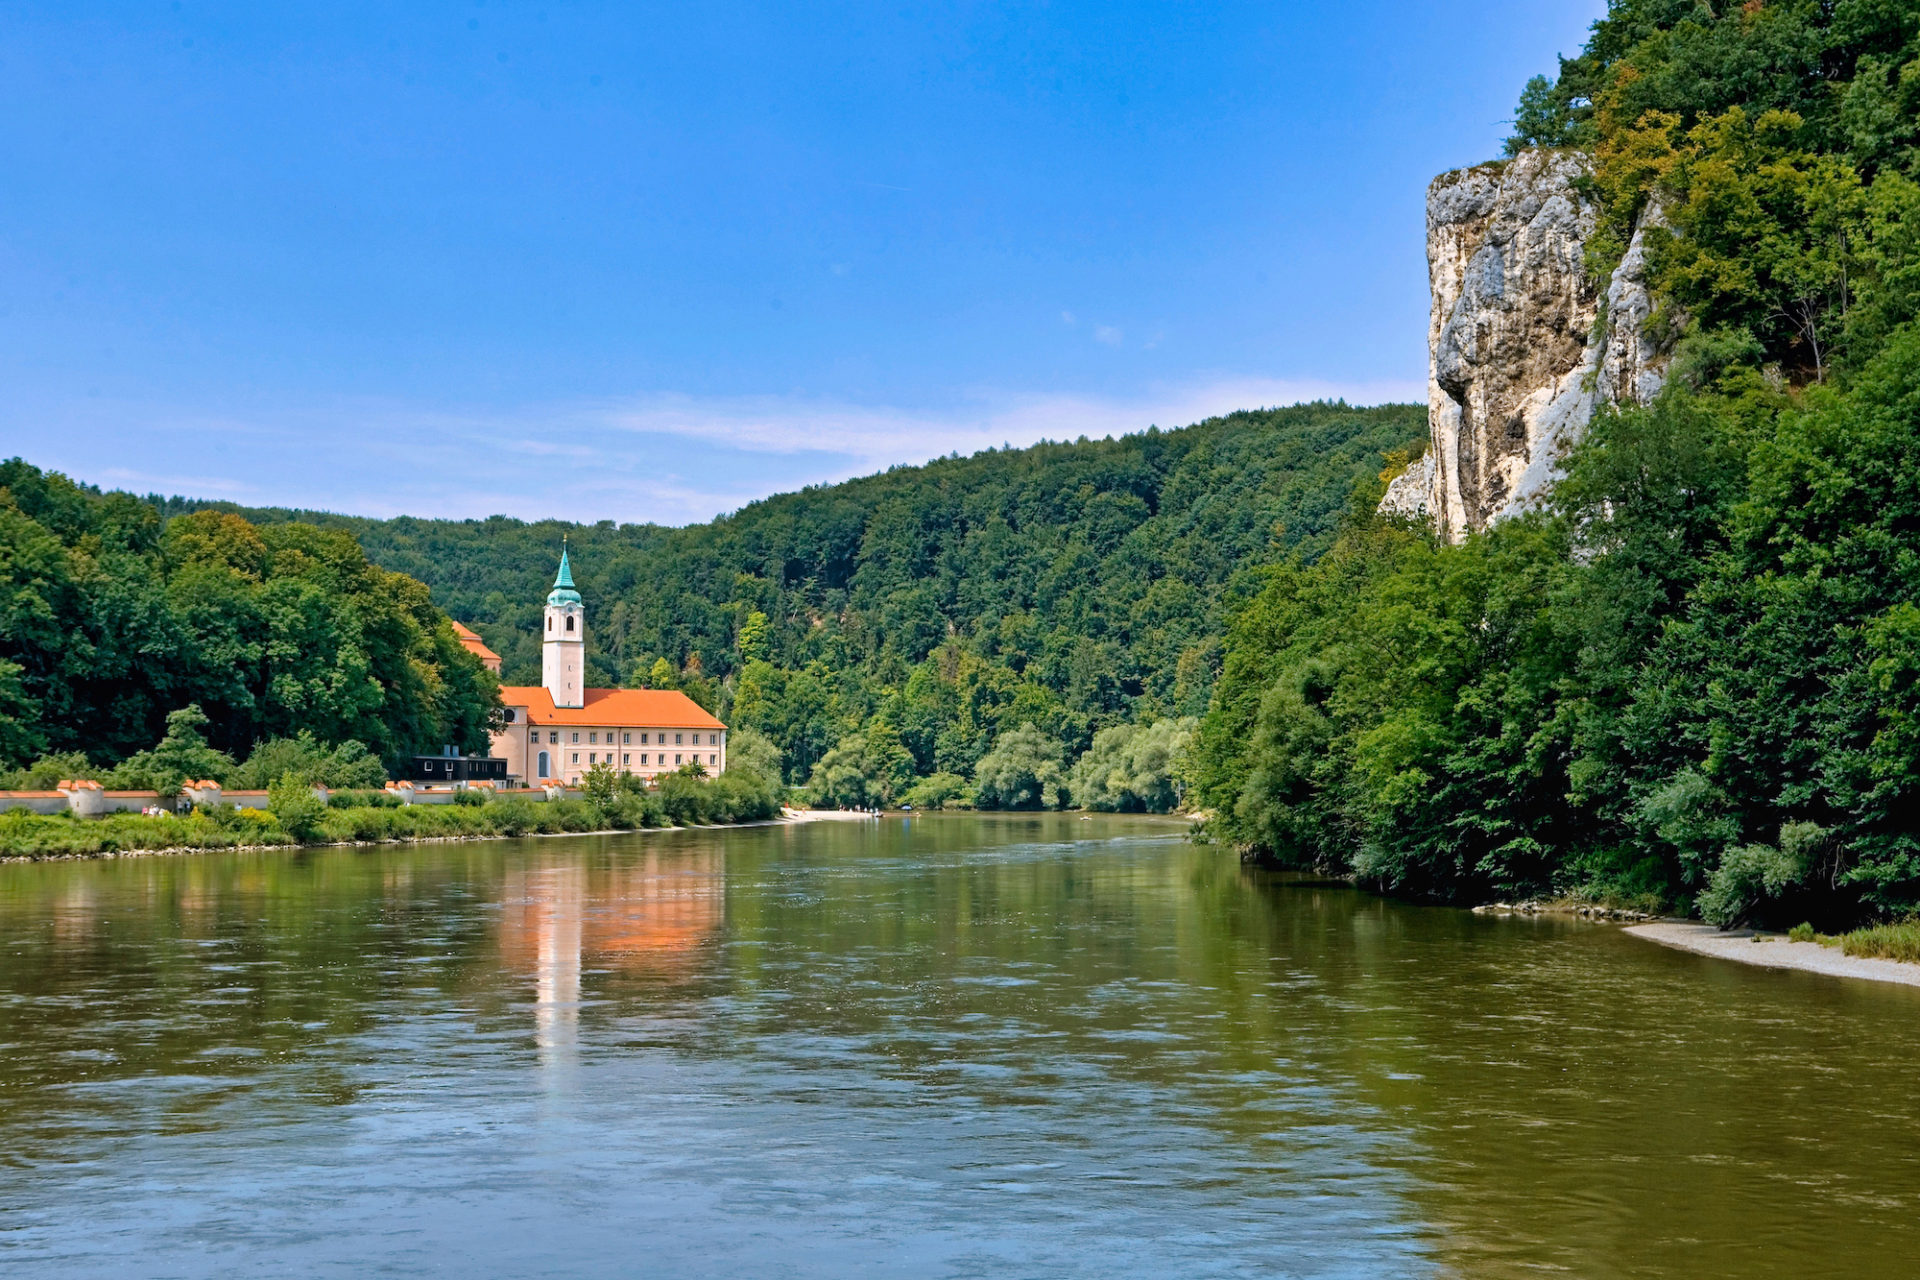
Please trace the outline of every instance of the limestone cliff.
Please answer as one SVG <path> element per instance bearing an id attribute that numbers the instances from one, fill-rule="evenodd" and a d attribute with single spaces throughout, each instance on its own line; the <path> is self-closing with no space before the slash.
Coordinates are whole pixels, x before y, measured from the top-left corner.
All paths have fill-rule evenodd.
<path id="1" fill-rule="evenodd" d="M 1581 436 L 1599 403 L 1619 400 L 1645 402 L 1659 391 L 1667 363 L 1646 329 L 1652 306 L 1645 282 L 1645 259 L 1640 230 L 1609 282 L 1604 303 L 1587 276 L 1583 250 L 1596 221 L 1594 208 L 1577 189 L 1587 165 L 1577 154 L 1532 150 L 1506 162 L 1444 174 L 1428 188 L 1427 239 L 1431 299 L 1429 405 L 1432 443 L 1425 456 L 1390 486 L 1382 508 L 1424 514 L 1452 541 L 1522 509 L 1550 486 L 1565 448 Z"/>

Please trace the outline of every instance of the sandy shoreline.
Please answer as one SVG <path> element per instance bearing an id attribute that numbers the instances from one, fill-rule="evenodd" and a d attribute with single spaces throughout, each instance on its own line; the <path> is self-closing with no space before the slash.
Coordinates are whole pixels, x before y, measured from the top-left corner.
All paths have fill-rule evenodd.
<path id="1" fill-rule="evenodd" d="M 1772 968 L 1797 970 L 1833 976 L 1920 986 L 1920 965 L 1890 960 L 1846 956 L 1840 949 L 1812 942 L 1796 943 L 1778 935 L 1764 935 L 1756 942 L 1752 931 L 1737 930 L 1724 932 L 1711 925 L 1686 921 L 1662 921 L 1626 927 L 1626 932 L 1660 944 L 1721 959 Z"/>

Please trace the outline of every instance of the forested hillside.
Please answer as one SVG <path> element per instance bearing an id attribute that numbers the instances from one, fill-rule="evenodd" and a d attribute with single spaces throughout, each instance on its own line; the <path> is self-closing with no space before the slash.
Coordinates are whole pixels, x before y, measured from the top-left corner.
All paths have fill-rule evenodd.
<path id="1" fill-rule="evenodd" d="M 1032 771 L 1062 773 L 1104 727 L 1199 715 L 1208 706 L 1229 586 L 1246 567 L 1289 552 L 1310 559 L 1326 549 L 1353 492 L 1426 434 L 1423 407 L 1316 404 L 1230 415 L 1183 429 L 958 457 L 759 501 L 728 517 L 690 528 L 483 521 L 373 520 L 280 511 L 245 511 L 260 524 L 296 519 L 351 532 L 375 562 L 429 584 L 435 602 L 477 629 L 503 657 L 506 683 L 539 681 L 538 619 L 564 533 L 571 541 L 573 571 L 590 608 L 589 661 L 592 682 L 681 686 L 737 724 L 764 729 L 781 748 L 788 777 L 804 783 L 832 747 L 838 799 L 899 799 L 916 780 L 943 774 L 948 791 L 966 784 L 995 740 L 1023 724 L 1036 730 L 1009 785 L 1019 803 L 1042 799 Z"/>
<path id="2" fill-rule="evenodd" d="M 1199 785 L 1219 836 L 1288 864 L 1337 869 L 1389 888 L 1467 899 L 1574 890 L 1697 910 L 1712 920 L 1843 921 L 1920 909 L 1920 241 L 1920 7 L 1907 0 L 1770 0 L 1711 6 L 1691 0 L 1615 0 L 1583 52 L 1525 89 L 1514 146 L 1571 146 L 1590 153 L 1605 232 L 1590 242 L 1589 270 L 1602 283 L 1655 200 L 1671 226 L 1650 230 L 1650 272 L 1674 375 L 1657 403 L 1600 417 L 1546 510 L 1445 547 L 1413 524 L 1370 516 L 1351 521 L 1328 556 L 1284 561 L 1232 624 L 1224 669 L 1198 750 Z"/>
<path id="3" fill-rule="evenodd" d="M 245 756 L 256 743 L 308 734 L 329 746 L 353 740 L 389 762 L 448 743 L 483 747 L 498 685 L 458 641 L 422 583 L 374 565 L 347 533 L 292 521 L 256 526 L 231 512 L 203 511 L 166 521 L 150 502 L 122 493 L 103 493 L 15 460 L 0 463 L 0 771 L 47 753 L 60 754 L 65 776 L 124 761 L 163 739 Z M 187 752 L 181 759 L 201 763 L 214 757 Z"/>

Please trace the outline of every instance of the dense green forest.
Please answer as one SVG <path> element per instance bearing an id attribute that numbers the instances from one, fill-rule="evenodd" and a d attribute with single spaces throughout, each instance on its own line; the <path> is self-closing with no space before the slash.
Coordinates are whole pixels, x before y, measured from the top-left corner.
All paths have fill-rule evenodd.
<path id="1" fill-rule="evenodd" d="M 459 642 L 422 583 L 372 564 L 349 533 L 293 521 L 255 526 L 234 513 L 208 510 L 166 519 L 152 503 L 123 493 L 102 493 L 16 460 L 0 463 L 0 770 L 52 753 L 47 767 L 71 777 L 92 767 L 133 764 L 139 778 L 205 776 L 264 741 L 295 754 L 363 784 L 383 777 L 379 764 L 448 744 L 483 747 L 498 683 Z"/>
<path id="2" fill-rule="evenodd" d="M 1100 752 L 1081 771 L 1080 791 L 1108 808 L 1171 807 L 1174 757 L 1163 748 L 1209 705 L 1230 588 L 1250 567 L 1288 553 L 1311 559 L 1328 548 L 1352 493 L 1425 438 L 1424 407 L 1315 404 L 1229 415 L 1181 429 L 956 457 L 766 499 L 711 523 L 676 529 L 637 525 L 362 519 L 307 512 L 249 510 L 239 514 L 263 528 L 294 520 L 352 534 L 374 562 L 430 585 L 435 602 L 478 631 L 502 657 L 505 683 L 539 682 L 539 614 L 564 534 L 589 612 L 589 682 L 683 688 L 736 726 L 763 730 L 779 748 L 790 782 L 816 782 L 816 798 L 829 803 L 941 802 L 969 796 L 980 762 L 1015 729 L 1031 728 L 993 756 L 987 802 L 1023 805 L 1071 799 L 1073 766 L 1110 730 Z M 202 508 L 178 499 L 158 504 L 171 515 Z"/>
<path id="3" fill-rule="evenodd" d="M 1672 225 L 1651 237 L 1650 261 L 1674 375 L 1657 404 L 1602 416 L 1574 457 L 1549 509 L 1448 546 L 1359 502 L 1328 555 L 1285 559 L 1235 618 L 1193 768 L 1216 835 L 1288 864 L 1336 869 L 1388 888 L 1462 899 L 1572 890 L 1697 910 L 1712 920 L 1838 921 L 1920 908 L 1920 231 L 1920 9 L 1908 0 L 1763 0 L 1712 6 L 1692 0 L 1616 0 L 1581 54 L 1525 88 L 1512 147 L 1573 145 L 1591 153 L 1602 224 L 1588 267 L 1603 282 L 1653 198 Z"/>

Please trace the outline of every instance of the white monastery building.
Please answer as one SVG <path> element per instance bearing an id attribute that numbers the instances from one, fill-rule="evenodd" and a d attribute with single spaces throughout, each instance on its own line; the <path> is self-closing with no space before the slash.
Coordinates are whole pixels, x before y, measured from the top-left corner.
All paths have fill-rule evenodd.
<path id="1" fill-rule="evenodd" d="M 542 686 L 503 686 L 504 724 L 493 736 L 491 754 L 506 760 L 508 776 L 532 787 L 548 781 L 574 785 L 595 764 L 606 763 L 616 771 L 651 778 L 697 762 L 710 775 L 726 768 L 726 726 L 680 691 L 584 688 L 585 614 L 565 549 L 544 612 Z M 468 646 L 498 669 L 498 660 L 475 636 Z"/>

